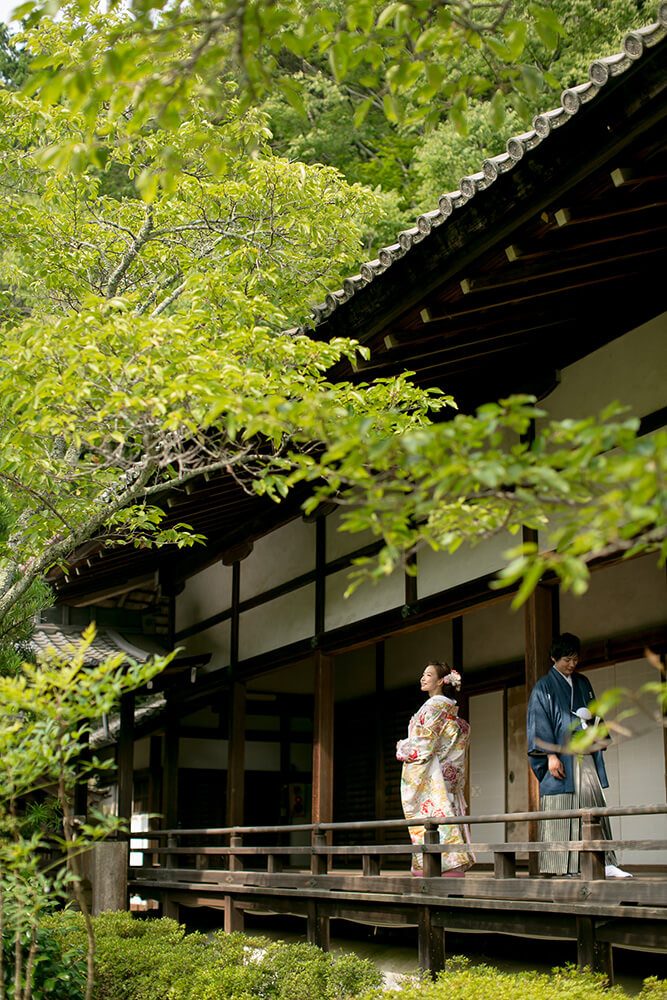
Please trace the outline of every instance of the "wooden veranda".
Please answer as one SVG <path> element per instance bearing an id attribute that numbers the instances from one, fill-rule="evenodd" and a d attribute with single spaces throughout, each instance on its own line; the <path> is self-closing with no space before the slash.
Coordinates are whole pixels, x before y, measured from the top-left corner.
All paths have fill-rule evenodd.
<path id="1" fill-rule="evenodd" d="M 152 831 L 144 853 L 144 866 L 130 868 L 129 892 L 160 901 L 165 915 L 178 915 L 178 906 L 205 906 L 223 909 L 225 930 L 243 930 L 245 912 L 282 913 L 306 918 L 308 940 L 327 950 L 329 945 L 329 923 L 332 918 L 378 925 L 417 926 L 420 968 L 433 973 L 445 967 L 445 930 L 493 932 L 536 938 L 575 939 L 579 966 L 601 971 L 613 982 L 612 945 L 667 951 L 667 872 L 647 868 L 629 880 L 604 879 L 604 849 L 650 852 L 667 849 L 667 840 L 601 840 L 599 816 L 667 815 L 667 804 L 630 807 L 612 807 L 544 813 L 538 811 L 428 820 L 424 847 L 381 843 L 384 831 L 410 825 L 404 820 Z M 440 878 L 440 854 L 452 848 L 438 843 L 438 824 L 503 824 L 507 822 L 528 824 L 530 841 L 473 844 L 478 861 L 493 855 L 493 870 L 474 869 L 463 878 Z M 581 851 L 581 871 L 579 877 L 547 877 L 534 874 L 538 851 Z M 580 841 L 538 843 L 534 838 L 537 821 L 546 818 L 582 817 Z M 424 851 L 424 878 L 417 878 L 388 867 L 392 860 L 404 859 L 406 870 L 412 853 Z M 367 836 L 370 830 L 376 838 L 376 844 L 332 843 L 342 837 Z M 297 834 L 311 839 L 308 845 L 289 842 Z M 518 863 L 518 855 L 527 856 L 528 864 Z"/>

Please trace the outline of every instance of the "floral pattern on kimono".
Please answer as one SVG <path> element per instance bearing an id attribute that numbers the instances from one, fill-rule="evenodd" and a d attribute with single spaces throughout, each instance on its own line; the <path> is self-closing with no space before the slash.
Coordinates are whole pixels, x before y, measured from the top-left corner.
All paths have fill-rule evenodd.
<path id="1" fill-rule="evenodd" d="M 426 702 L 410 720 L 407 739 L 398 742 L 396 750 L 397 759 L 403 762 L 401 781 L 401 799 L 406 819 L 415 819 L 428 816 L 443 817 L 466 814 L 466 804 L 464 796 L 470 728 L 468 723 L 458 717 L 458 705 L 443 695 L 435 695 Z M 440 843 L 456 846 L 471 842 L 468 826 L 448 826 L 443 824 L 438 827 Z M 471 852 L 454 851 L 442 854 L 442 870 L 469 866 L 476 860 Z M 409 827 L 412 844 L 424 844 L 424 825 Z M 423 854 L 414 854 L 412 866 L 413 871 L 423 871 Z"/>

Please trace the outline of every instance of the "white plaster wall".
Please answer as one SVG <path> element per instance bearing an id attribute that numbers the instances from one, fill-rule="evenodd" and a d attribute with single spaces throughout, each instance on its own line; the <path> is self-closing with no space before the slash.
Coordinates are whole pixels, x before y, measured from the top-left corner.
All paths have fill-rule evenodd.
<path id="1" fill-rule="evenodd" d="M 469 720 L 471 728 L 470 757 L 469 761 L 470 777 L 470 792 L 469 815 L 480 815 L 505 812 L 505 767 L 503 705 L 503 691 L 496 691 L 473 696 L 469 700 Z M 472 824 L 471 835 L 473 842 L 502 842 L 505 838 L 504 823 Z M 478 860 L 488 861 L 490 857 L 484 856 Z"/>
<path id="2" fill-rule="evenodd" d="M 665 756 L 663 732 L 658 723 L 653 722 L 642 713 L 623 720 L 623 724 L 634 734 L 630 739 L 619 739 L 604 753 L 610 787 L 604 791 L 608 805 L 631 806 L 665 802 Z M 597 695 L 610 688 L 622 687 L 636 692 L 644 683 L 656 680 L 656 670 L 644 659 L 617 664 L 587 673 Z M 612 817 L 612 832 L 615 837 L 638 839 L 667 839 L 667 816 Z M 619 858 L 620 864 L 667 864 L 667 852 L 624 851 Z M 646 698 L 644 704 L 652 710 L 655 703 Z"/>
<path id="3" fill-rule="evenodd" d="M 663 625 L 667 618 L 667 583 L 664 570 L 658 567 L 656 555 L 647 555 L 592 572 L 588 592 L 576 598 L 569 591 L 560 595 L 560 621 L 562 631 L 572 632 L 587 640 L 609 637 L 644 628 Z"/>
<path id="4" fill-rule="evenodd" d="M 179 742 L 179 768 L 189 768 L 223 770 L 228 768 L 228 740 L 218 740 L 181 738 Z M 245 749 L 245 769 L 249 771 L 263 771 L 278 772 L 280 768 L 280 743 L 247 741 Z"/>
<path id="5" fill-rule="evenodd" d="M 232 568 L 223 566 L 219 560 L 213 565 L 189 578 L 186 582 L 184 591 L 176 597 L 175 607 L 176 617 L 176 631 L 182 630 L 230 607 L 232 587 Z"/>
<path id="6" fill-rule="evenodd" d="M 241 661 L 251 657 L 313 635 L 315 614 L 314 606 L 316 585 L 312 584 L 284 595 L 241 614 L 239 624 L 239 657 Z"/>
<path id="7" fill-rule="evenodd" d="M 419 681 L 424 668 L 429 660 L 442 660 L 451 663 L 452 655 L 452 626 L 450 620 L 425 627 L 413 632 L 387 638 L 385 645 L 385 685 L 387 689 L 398 688 L 408 684 L 413 684 L 416 698 L 420 695 Z"/>
<path id="8" fill-rule="evenodd" d="M 525 653 L 524 612 L 522 608 L 514 613 L 511 608 L 511 600 L 508 600 L 469 612 L 463 616 L 463 668 L 464 672 L 519 659 L 523 660 Z"/>
<path id="9" fill-rule="evenodd" d="M 211 653 L 211 659 L 203 668 L 199 667 L 198 671 L 207 673 L 228 665 L 230 661 L 231 627 L 230 621 L 226 620 L 204 631 L 196 634 L 184 640 L 180 640 L 177 645 L 183 648 L 185 655 L 193 655 L 201 653 Z"/>
<path id="10" fill-rule="evenodd" d="M 339 701 L 364 696 L 375 692 L 375 646 L 371 645 L 335 656 L 335 699 Z"/>
<path id="11" fill-rule="evenodd" d="M 347 531 L 339 531 L 343 519 L 340 510 L 336 509 L 326 519 L 326 558 L 328 562 L 359 549 L 378 539 L 371 530 L 353 533 Z"/>
<path id="12" fill-rule="evenodd" d="M 667 312 L 605 345 L 561 371 L 561 383 L 541 404 L 553 419 L 572 417 L 579 418 L 594 414 L 611 402 L 616 401 L 629 406 L 634 415 L 640 417 L 667 405 Z"/>
<path id="13" fill-rule="evenodd" d="M 326 607 L 325 630 L 331 630 L 364 619 L 378 613 L 401 606 L 405 603 L 405 585 L 403 572 L 399 570 L 375 583 L 364 581 L 347 600 L 344 595 L 350 581 L 348 568 L 326 578 Z"/>
<path id="14" fill-rule="evenodd" d="M 315 568 L 315 525 L 306 523 L 298 518 L 256 541 L 252 553 L 240 564 L 240 595 L 242 601 L 295 578 Z"/>
<path id="15" fill-rule="evenodd" d="M 508 550 L 516 547 L 520 542 L 519 536 L 513 536 L 508 533 L 504 533 L 473 546 L 463 544 L 453 555 L 443 551 L 434 551 L 427 547 L 420 549 L 417 558 L 418 571 L 417 580 L 418 597 L 423 597 L 446 590 L 498 570 L 507 562 L 504 553 Z"/>

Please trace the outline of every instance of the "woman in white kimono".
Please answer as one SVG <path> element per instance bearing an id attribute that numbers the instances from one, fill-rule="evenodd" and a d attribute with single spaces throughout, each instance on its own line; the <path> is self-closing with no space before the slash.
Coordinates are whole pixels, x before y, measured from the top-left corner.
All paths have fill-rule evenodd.
<path id="1" fill-rule="evenodd" d="M 444 691 L 460 690 L 461 676 L 443 663 L 431 662 L 426 666 L 420 681 L 421 689 L 429 698 L 410 721 L 407 739 L 397 742 L 396 758 L 403 762 L 401 782 L 401 798 L 406 819 L 423 819 L 427 817 L 465 816 L 466 804 L 464 796 L 470 728 L 467 722 L 458 717 L 458 707 L 454 699 L 445 695 Z M 468 826 L 444 825 L 438 826 L 440 842 L 453 846 L 451 853 L 442 853 L 442 875 L 462 875 L 475 861 L 473 853 L 454 849 L 471 842 Z M 424 825 L 409 827 L 412 844 L 424 844 Z M 423 876 L 422 854 L 414 854 L 411 870 L 412 875 Z"/>

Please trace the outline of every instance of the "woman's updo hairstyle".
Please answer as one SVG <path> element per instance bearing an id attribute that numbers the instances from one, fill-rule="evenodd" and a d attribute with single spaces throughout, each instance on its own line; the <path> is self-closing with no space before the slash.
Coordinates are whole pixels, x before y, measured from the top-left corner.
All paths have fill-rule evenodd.
<path id="1" fill-rule="evenodd" d="M 441 690 L 442 694 L 451 699 L 455 699 L 456 693 L 460 690 L 461 684 L 461 675 L 455 670 L 451 669 L 445 661 L 438 661 L 432 660 L 428 662 L 427 666 L 432 666 L 436 671 L 437 677 L 444 680 Z"/>

